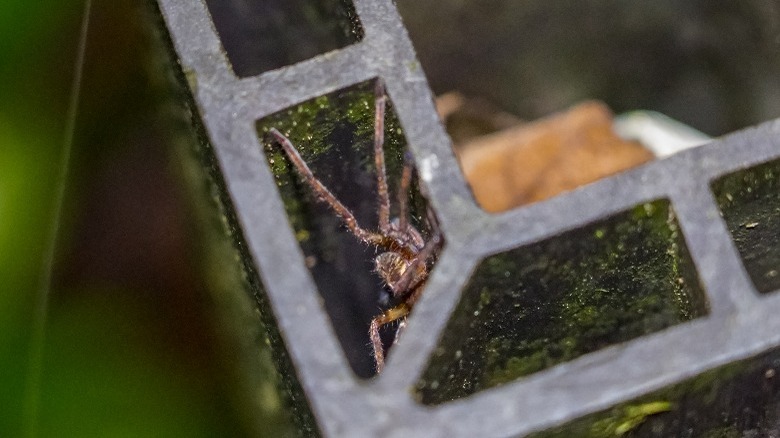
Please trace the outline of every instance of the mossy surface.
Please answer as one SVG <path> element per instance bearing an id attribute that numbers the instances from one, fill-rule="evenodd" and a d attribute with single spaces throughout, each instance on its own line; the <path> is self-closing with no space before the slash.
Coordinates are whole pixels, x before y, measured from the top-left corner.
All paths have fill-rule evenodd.
<path id="1" fill-rule="evenodd" d="M 780 386 L 777 373 L 780 362 L 780 352 L 775 350 L 757 357 L 727 365 L 632 401 L 549 430 L 531 435 L 534 438 L 585 437 L 589 438 L 626 437 L 661 438 L 674 437 L 726 438 L 779 436 Z"/>
<path id="2" fill-rule="evenodd" d="M 668 201 L 657 201 L 637 206 L 631 210 L 597 223 L 565 233 L 544 241 L 486 258 L 476 269 L 418 387 L 418 395 L 422 403 L 435 404 L 467 396 L 481 390 L 505 383 L 602 348 L 638 337 L 705 314 L 706 303 Z"/>
<path id="3" fill-rule="evenodd" d="M 725 176 L 714 182 L 712 186 L 720 209 L 747 271 L 759 292 L 766 293 L 780 289 L 780 223 L 780 161 L 774 161 Z"/>
<path id="4" fill-rule="evenodd" d="M 268 133 L 269 128 L 276 128 L 290 139 L 317 178 L 353 213 L 362 228 L 376 230 L 378 221 L 377 181 L 374 161 L 375 81 L 370 81 L 320 97 L 265 118 L 258 123 L 258 132 L 264 140 L 267 159 L 273 173 L 289 219 L 342 345 L 355 372 L 363 378 L 374 374 L 374 365 L 368 337 L 370 319 L 380 313 L 387 297 L 380 279 L 373 271 L 377 250 L 362 243 L 343 226 L 342 222 L 327 204 L 318 200 L 314 192 L 297 173 L 279 145 L 272 141 Z M 389 98 L 386 111 L 384 150 L 391 205 L 391 218 L 398 215 L 398 185 L 403 166 L 406 142 Z M 427 204 L 414 181 L 409 194 L 410 221 L 427 236 L 428 230 L 426 215 Z"/>

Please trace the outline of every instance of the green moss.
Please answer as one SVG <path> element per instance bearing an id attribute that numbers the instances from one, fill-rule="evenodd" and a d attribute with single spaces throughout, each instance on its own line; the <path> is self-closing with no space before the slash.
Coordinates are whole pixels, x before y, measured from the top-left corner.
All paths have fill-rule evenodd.
<path id="1" fill-rule="evenodd" d="M 608 410 L 593 414 L 552 429 L 532 435 L 533 438 L 545 438 L 579 436 L 596 438 L 621 436 L 662 438 L 669 437 L 690 437 L 727 438 L 749 436 L 775 436 L 778 431 L 777 425 L 780 402 L 780 388 L 776 376 L 777 365 L 780 361 L 780 353 L 776 350 L 744 361 L 729 364 Z"/>
<path id="2" fill-rule="evenodd" d="M 568 232 L 548 240 L 487 258 L 477 268 L 418 387 L 422 403 L 434 404 L 466 396 L 480 390 L 498 385 L 608 346 L 663 329 L 706 313 L 704 299 L 668 202 L 658 201 L 642 205 L 596 224 Z M 431 388 L 428 382 L 438 381 L 437 389 Z"/>
<path id="3" fill-rule="evenodd" d="M 258 130 L 265 143 L 265 152 L 285 204 L 285 208 L 296 231 L 307 230 L 316 227 L 312 223 L 312 207 L 313 195 L 296 173 L 280 147 L 269 140 L 268 131 L 274 127 L 288 137 L 318 178 L 351 209 L 360 210 L 361 205 L 349 205 L 348 196 L 338 196 L 343 192 L 353 192 L 357 189 L 365 194 L 355 204 L 363 202 L 374 203 L 376 190 L 374 176 L 373 148 L 374 126 L 374 80 L 347 89 L 319 97 L 265 118 L 258 123 Z M 403 154 L 406 144 L 399 122 L 392 108 L 392 104 L 388 101 L 385 123 L 385 158 L 390 189 L 394 190 L 403 165 Z M 372 211 L 376 209 L 375 205 L 370 205 Z"/>
<path id="4" fill-rule="evenodd" d="M 670 411 L 674 405 L 667 401 L 653 401 L 637 405 L 629 405 L 623 406 L 613 409 L 610 417 L 595 422 L 591 425 L 590 432 L 590 436 L 596 438 L 622 436 L 633 430 L 645 421 L 649 416 L 664 412 Z"/>

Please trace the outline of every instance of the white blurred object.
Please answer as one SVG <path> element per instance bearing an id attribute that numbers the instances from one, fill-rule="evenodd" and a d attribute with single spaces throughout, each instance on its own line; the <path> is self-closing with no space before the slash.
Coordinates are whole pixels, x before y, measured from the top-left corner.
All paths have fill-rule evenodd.
<path id="1" fill-rule="evenodd" d="M 656 157 L 661 158 L 666 157 L 681 151 L 708 143 L 713 139 L 702 132 L 662 114 L 654 111 L 637 110 L 625 113 L 615 117 L 613 126 L 616 134 L 625 139 L 637 141 L 654 153 Z"/>

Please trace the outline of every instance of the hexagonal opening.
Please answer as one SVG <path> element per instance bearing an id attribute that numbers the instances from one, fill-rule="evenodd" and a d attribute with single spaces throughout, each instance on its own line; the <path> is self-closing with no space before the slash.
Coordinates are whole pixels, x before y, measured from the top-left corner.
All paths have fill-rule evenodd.
<path id="1" fill-rule="evenodd" d="M 267 133 L 274 127 L 289 138 L 313 173 L 354 216 L 361 227 L 372 231 L 378 229 L 378 192 L 374 159 L 375 79 L 319 97 L 262 119 L 257 124 L 258 131 L 265 143 L 265 152 L 289 217 L 309 269 L 322 297 L 336 333 L 354 373 L 363 378 L 375 375 L 375 365 L 368 333 L 371 320 L 393 304 L 391 295 L 375 270 L 374 259 L 382 251 L 362 243 L 344 226 L 343 222 L 326 203 L 318 201 L 316 193 L 298 173 L 279 145 Z M 399 210 L 398 193 L 406 148 L 406 140 L 388 97 L 386 113 L 384 149 L 392 217 L 397 217 Z M 428 205 L 414 177 L 408 195 L 409 221 L 427 239 L 432 231 L 427 217 Z M 396 325 L 390 323 L 380 331 L 387 350 L 392 345 Z"/>
<path id="2" fill-rule="evenodd" d="M 537 243 L 488 257 L 478 265 L 417 386 L 418 399 L 425 404 L 436 404 L 468 396 L 478 391 L 505 383 L 594 351 L 639 337 L 707 314 L 707 303 L 668 200 L 647 203 L 601 221 Z"/>
<path id="3" fill-rule="evenodd" d="M 221 41 L 235 74 L 240 77 L 252 76 L 311 58 L 321 54 L 359 42 L 363 37 L 363 29 L 350 0 L 269 0 L 250 2 L 237 2 L 205 0 Z"/>
<path id="4" fill-rule="evenodd" d="M 711 187 L 716 197 L 721 212 L 746 269 L 757 290 L 763 294 L 780 289 L 780 222 L 780 160 L 778 160 L 735 172 L 715 180 Z"/>
<path id="5" fill-rule="evenodd" d="M 778 435 L 778 413 L 780 409 L 780 381 L 777 376 L 780 365 L 780 351 L 773 350 L 759 356 L 726 365 L 634 400 L 616 406 L 608 410 L 593 414 L 552 429 L 530 435 L 529 438 L 560 438 L 576 436 L 594 438 L 624 436 L 648 438 L 681 437 L 770 437 Z"/>

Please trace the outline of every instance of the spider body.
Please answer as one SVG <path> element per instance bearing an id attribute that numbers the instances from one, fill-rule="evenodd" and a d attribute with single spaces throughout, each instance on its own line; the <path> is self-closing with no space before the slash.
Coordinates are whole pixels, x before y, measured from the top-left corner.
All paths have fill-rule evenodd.
<path id="1" fill-rule="evenodd" d="M 384 365 L 384 351 L 379 332 L 380 327 L 395 321 L 403 323 L 422 291 L 430 269 L 442 241 L 435 219 L 429 210 L 428 216 L 432 227 L 431 236 L 427 242 L 416 228 L 409 223 L 407 216 L 407 196 L 412 177 L 412 164 L 410 154 L 406 154 L 398 193 L 399 217 L 389 220 L 390 205 L 384 160 L 384 120 L 386 97 L 383 85 L 378 80 L 375 90 L 374 158 L 377 176 L 379 231 L 371 231 L 360 227 L 351 211 L 342 204 L 312 172 L 290 140 L 273 127 L 268 132 L 282 148 L 298 173 L 316 194 L 318 200 L 328 204 L 336 215 L 340 218 L 350 233 L 366 244 L 383 250 L 374 260 L 375 270 L 391 291 L 396 305 L 372 319 L 369 331 L 377 372 L 381 372 Z"/>
<path id="2" fill-rule="evenodd" d="M 375 258 L 375 268 L 377 272 L 391 290 L 394 296 L 405 292 L 404 284 L 399 284 L 403 276 L 423 248 L 425 243 L 421 234 L 413 226 L 409 225 L 403 230 L 399 229 L 400 221 L 396 220 L 391 221 L 388 234 L 392 236 L 400 250 L 383 252 Z M 412 279 L 411 284 L 415 284 L 425 279 L 427 275 L 427 267 L 423 264 L 418 264 L 416 273 L 412 273 Z"/>

